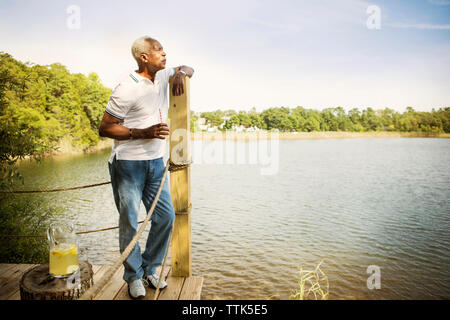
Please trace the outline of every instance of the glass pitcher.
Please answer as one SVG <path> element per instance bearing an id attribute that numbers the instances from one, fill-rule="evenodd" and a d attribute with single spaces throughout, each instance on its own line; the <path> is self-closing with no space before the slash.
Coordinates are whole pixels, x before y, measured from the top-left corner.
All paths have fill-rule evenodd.
<path id="1" fill-rule="evenodd" d="M 77 236 L 72 225 L 61 223 L 52 223 L 47 230 L 47 235 L 49 243 L 49 274 L 58 278 L 68 277 L 79 269 Z"/>

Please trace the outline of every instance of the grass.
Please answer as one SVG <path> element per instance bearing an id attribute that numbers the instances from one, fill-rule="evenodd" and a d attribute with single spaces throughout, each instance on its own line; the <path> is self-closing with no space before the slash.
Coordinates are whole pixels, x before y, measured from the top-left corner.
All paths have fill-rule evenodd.
<path id="1" fill-rule="evenodd" d="M 298 273 L 298 288 L 293 290 L 291 294 L 290 298 L 296 300 L 305 300 L 310 299 L 319 300 L 324 300 L 328 299 L 329 293 L 329 284 L 328 277 L 320 268 L 323 261 L 321 261 L 314 270 L 305 270 L 301 267 Z"/>

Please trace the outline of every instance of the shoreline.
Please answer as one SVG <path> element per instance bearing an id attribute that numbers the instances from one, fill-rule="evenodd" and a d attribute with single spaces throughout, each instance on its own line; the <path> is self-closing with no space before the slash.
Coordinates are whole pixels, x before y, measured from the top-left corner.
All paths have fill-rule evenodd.
<path id="1" fill-rule="evenodd" d="M 235 140 L 239 141 L 252 140 L 274 139 L 285 140 L 304 140 L 327 139 L 360 138 L 450 138 L 450 133 L 438 133 L 416 132 L 390 132 L 386 131 L 376 132 L 339 132 L 335 131 L 321 132 L 271 132 L 262 131 L 258 132 L 199 132 L 191 133 L 191 140 L 204 140 L 208 141 L 215 140 Z"/>
<path id="2" fill-rule="evenodd" d="M 191 141 L 223 141 L 228 140 L 241 141 L 264 140 L 270 139 L 289 140 L 306 140 L 360 138 L 450 138 L 450 133 L 439 133 L 413 132 L 337 132 L 333 131 L 329 132 L 269 132 L 265 131 L 253 132 L 229 132 L 199 132 L 191 133 Z M 101 138 L 98 145 L 84 149 L 72 146 L 70 140 L 65 140 L 58 144 L 59 151 L 54 152 L 44 155 L 43 158 L 60 158 L 79 155 L 86 154 L 103 150 L 107 148 L 111 148 L 113 144 L 113 139 L 105 138 Z M 18 160 L 20 162 L 28 158 Z"/>

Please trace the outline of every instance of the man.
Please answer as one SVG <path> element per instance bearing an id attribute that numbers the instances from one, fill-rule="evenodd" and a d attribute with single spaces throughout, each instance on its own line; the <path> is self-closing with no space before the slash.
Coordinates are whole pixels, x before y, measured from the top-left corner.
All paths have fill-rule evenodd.
<path id="1" fill-rule="evenodd" d="M 99 132 L 100 136 L 114 138 L 114 144 L 108 164 L 115 203 L 119 213 L 119 240 L 120 252 L 123 252 L 137 232 L 139 207 L 142 200 L 148 213 L 161 182 L 165 166 L 163 158 L 166 152 L 166 138 L 169 134 L 169 129 L 165 121 L 168 115 L 168 85 L 170 77 L 174 76 L 172 94 L 179 95 L 184 94 L 184 77 L 193 75 L 193 69 L 183 65 L 175 68 L 166 68 L 166 54 L 158 40 L 145 36 L 136 40 L 132 46 L 132 54 L 138 65 L 138 70 L 130 73 L 112 92 L 100 125 Z M 124 279 L 128 284 L 129 295 L 134 299 L 143 298 L 146 293 L 144 282 L 156 286 L 159 279 L 156 268 L 161 265 L 167 248 L 175 215 L 170 194 L 169 181 L 166 177 L 160 197 L 151 218 L 151 227 L 143 254 L 138 243 L 134 248 L 124 263 Z M 161 278 L 160 289 L 165 288 L 168 284 Z"/>

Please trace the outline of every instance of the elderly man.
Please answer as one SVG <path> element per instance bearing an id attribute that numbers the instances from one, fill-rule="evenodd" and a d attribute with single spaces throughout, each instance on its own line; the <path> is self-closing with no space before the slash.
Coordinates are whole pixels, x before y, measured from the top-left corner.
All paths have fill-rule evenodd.
<path id="1" fill-rule="evenodd" d="M 170 77 L 174 76 L 172 94 L 179 95 L 184 94 L 184 77 L 193 75 L 193 69 L 183 65 L 175 68 L 166 68 L 166 54 L 158 41 L 146 36 L 138 39 L 132 45 L 132 54 L 138 65 L 138 70 L 132 72 L 119 83 L 112 92 L 100 125 L 99 132 L 100 136 L 114 138 L 114 144 L 108 164 L 115 203 L 119 213 L 119 240 L 120 252 L 123 252 L 137 232 L 139 211 L 141 200 L 148 213 L 161 182 L 165 166 L 163 158 L 166 152 L 166 138 L 169 134 L 169 129 L 166 123 L 168 112 L 168 85 Z M 175 215 L 170 196 L 169 181 L 166 177 L 160 197 L 151 219 L 151 227 L 143 254 L 138 243 L 134 248 L 124 263 L 124 279 L 128 284 L 129 295 L 134 299 L 145 297 L 146 292 L 144 283 L 156 286 L 159 279 L 156 268 L 161 265 L 167 248 Z M 166 282 L 161 278 L 160 289 L 167 287 Z"/>

